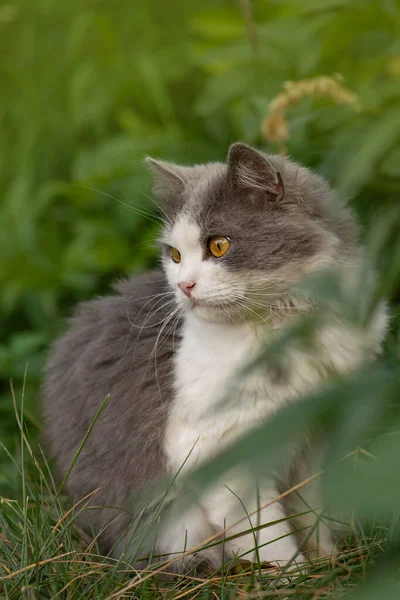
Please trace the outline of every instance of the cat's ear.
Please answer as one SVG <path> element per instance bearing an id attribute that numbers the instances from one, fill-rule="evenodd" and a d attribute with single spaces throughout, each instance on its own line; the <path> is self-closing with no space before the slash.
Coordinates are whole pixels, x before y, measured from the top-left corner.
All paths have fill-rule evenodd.
<path id="1" fill-rule="evenodd" d="M 262 195 L 271 201 L 278 202 L 284 198 L 285 192 L 281 175 L 274 167 L 261 153 L 247 145 L 242 143 L 235 143 L 230 146 L 227 162 L 228 164 L 228 180 L 233 187 L 240 190 L 245 191 L 257 196 Z"/>
<path id="2" fill-rule="evenodd" d="M 158 160 L 146 156 L 145 161 L 153 175 L 153 193 L 161 200 L 172 198 L 180 198 L 185 187 L 186 183 L 190 176 L 191 168 L 174 164 L 166 161 Z"/>

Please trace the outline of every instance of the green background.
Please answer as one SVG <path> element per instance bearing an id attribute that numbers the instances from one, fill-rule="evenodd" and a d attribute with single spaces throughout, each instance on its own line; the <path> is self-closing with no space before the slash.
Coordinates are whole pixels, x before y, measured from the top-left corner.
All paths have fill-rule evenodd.
<path id="1" fill-rule="evenodd" d="M 77 301 L 105 292 L 113 279 L 157 265 L 157 251 L 153 242 L 159 227 L 142 213 L 155 209 L 150 198 L 150 179 L 142 160 L 147 154 L 185 163 L 224 159 L 230 143 L 239 139 L 276 153 L 278 147 L 262 139 L 259 125 L 268 112 L 268 102 L 281 91 L 284 81 L 341 73 L 347 87 L 360 96 L 361 111 L 326 100 L 304 99 L 288 112 L 290 138 L 286 145 L 293 158 L 325 175 L 351 202 L 365 226 L 374 222 L 376 212 L 398 206 L 400 187 L 400 7 L 396 0 L 346 0 L 259 1 L 183 0 L 165 1 L 23 0 L 0 5 L 0 439 L 12 450 L 18 436 L 9 384 L 13 378 L 18 399 L 27 367 L 25 399 L 27 421 L 40 426 L 38 388 L 49 343 L 63 329 L 63 321 Z M 396 279 L 387 290 L 396 320 L 399 283 Z M 399 357 L 395 328 L 391 356 Z M 245 7 L 253 9 L 249 19 Z"/>

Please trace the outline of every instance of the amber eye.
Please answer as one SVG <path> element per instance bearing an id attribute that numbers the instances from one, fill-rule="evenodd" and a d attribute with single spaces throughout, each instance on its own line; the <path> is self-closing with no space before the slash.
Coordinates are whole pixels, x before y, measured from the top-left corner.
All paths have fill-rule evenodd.
<path id="1" fill-rule="evenodd" d="M 219 236 L 215 236 L 210 239 L 209 244 L 209 249 L 212 255 L 218 258 L 223 256 L 228 250 L 230 246 L 230 240 L 226 237 Z"/>
<path id="2" fill-rule="evenodd" d="M 171 248 L 171 254 L 172 258 L 175 263 L 180 263 L 181 261 L 181 256 L 179 251 L 175 248 Z"/>

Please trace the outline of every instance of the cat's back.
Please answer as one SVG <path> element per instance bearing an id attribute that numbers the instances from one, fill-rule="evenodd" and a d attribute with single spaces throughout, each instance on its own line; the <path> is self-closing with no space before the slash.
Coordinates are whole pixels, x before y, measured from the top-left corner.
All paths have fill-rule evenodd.
<path id="1" fill-rule="evenodd" d="M 154 272 L 120 282 L 115 286 L 116 294 L 80 304 L 69 322 L 69 329 L 54 345 L 47 366 L 43 395 L 46 436 L 61 476 L 65 474 L 99 407 L 108 394 L 109 399 L 91 434 L 71 474 L 67 487 L 72 494 L 83 497 L 105 481 L 112 481 L 112 489 L 103 485 L 100 499 L 106 504 L 119 502 L 131 488 L 136 488 L 164 470 L 164 460 L 161 443 L 171 396 L 172 357 L 179 333 L 179 323 L 173 293 L 169 291 L 162 272 Z"/>

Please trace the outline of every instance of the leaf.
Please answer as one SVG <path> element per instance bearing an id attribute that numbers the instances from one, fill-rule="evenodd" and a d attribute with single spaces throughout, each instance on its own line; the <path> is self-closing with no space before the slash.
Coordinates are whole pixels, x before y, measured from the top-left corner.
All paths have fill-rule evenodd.
<path id="1" fill-rule="evenodd" d="M 242 96 L 247 89 L 247 93 L 254 88 L 254 75 L 251 69 L 247 68 L 236 69 L 231 71 L 220 73 L 210 76 L 202 93 L 197 100 L 195 107 L 196 113 L 200 116 L 207 116 L 221 109 L 225 105 L 235 99 Z"/>
<path id="2" fill-rule="evenodd" d="M 391 147 L 400 137 L 400 132 L 398 126 L 400 118 L 400 108 L 394 107 L 386 110 L 382 117 L 369 124 L 360 138 L 356 140 L 352 147 L 352 151 L 349 155 L 340 177 L 338 186 L 341 193 L 344 197 L 351 195 L 358 191 L 365 183 L 373 177 L 377 169 L 378 163 L 385 155 Z"/>
<path id="3" fill-rule="evenodd" d="M 219 41 L 224 40 L 231 40 L 243 36 L 245 29 L 244 21 L 239 12 L 234 12 L 230 10 L 219 11 L 215 9 L 207 12 L 205 11 L 201 12 L 192 18 L 190 22 L 191 29 L 198 35 L 207 38 Z"/>
<path id="4" fill-rule="evenodd" d="M 393 149 L 385 159 L 380 166 L 380 173 L 384 176 L 386 176 L 400 179 L 400 146 Z"/>
<path id="5" fill-rule="evenodd" d="M 296 6 L 297 12 L 300 14 L 305 14 L 309 13 L 318 12 L 329 11 L 342 8 L 346 8 L 352 3 L 347 0 L 327 0 L 322 3 L 317 0 L 302 0 L 302 3 Z"/>
<path id="6" fill-rule="evenodd" d="M 225 450 L 212 461 L 200 467 L 192 474 L 187 477 L 188 489 L 194 488 L 203 492 L 217 479 L 230 469 L 242 464 L 247 469 L 254 470 L 264 474 L 277 469 L 303 436 L 305 432 L 310 430 L 319 431 L 329 425 L 331 433 L 338 432 L 334 448 L 336 460 L 360 444 L 363 436 L 369 435 L 383 417 L 382 411 L 393 396 L 395 390 L 400 393 L 400 369 L 388 370 L 375 366 L 325 390 L 311 394 L 301 401 L 294 402 L 268 419 Z M 337 497 L 342 499 L 348 507 L 347 496 L 341 487 L 340 478 L 333 477 L 332 481 L 336 484 Z M 397 501 L 397 496 L 389 496 L 387 502 L 391 504 Z M 380 396 L 381 406 L 376 412 L 376 396 Z M 350 425 L 358 422 L 363 424 L 358 428 Z M 400 494 L 400 481 L 396 484 Z M 398 454 L 393 454 L 393 460 L 397 459 Z M 347 425 L 346 434 L 343 426 Z M 361 498 L 362 492 L 356 498 Z"/>

